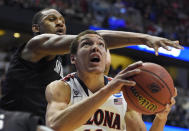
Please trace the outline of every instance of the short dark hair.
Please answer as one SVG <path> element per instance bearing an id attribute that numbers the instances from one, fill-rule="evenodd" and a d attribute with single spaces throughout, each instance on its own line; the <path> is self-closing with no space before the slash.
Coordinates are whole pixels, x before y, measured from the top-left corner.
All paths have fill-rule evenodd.
<path id="1" fill-rule="evenodd" d="M 33 17 L 32 21 L 32 25 L 35 24 L 39 24 L 39 20 L 40 21 L 42 16 L 43 16 L 42 12 L 47 10 L 51 10 L 52 9 L 56 10 L 58 9 L 50 8 L 46 8 L 44 9 L 43 9 L 37 12 Z"/>
<path id="2" fill-rule="evenodd" d="M 100 36 L 101 37 L 102 37 L 98 32 L 91 30 L 86 30 L 82 32 L 77 35 L 77 36 L 72 42 L 70 46 L 70 54 L 76 54 L 77 52 L 78 47 L 79 43 L 78 42 L 80 37 L 81 37 L 87 34 L 96 34 Z M 107 46 L 105 42 L 105 47 L 107 50 Z"/>
<path id="3" fill-rule="evenodd" d="M 32 23 L 32 25 L 37 24 L 39 23 L 39 19 L 40 20 L 42 16 L 42 12 L 45 10 L 46 10 L 48 9 L 44 9 L 39 11 L 33 16 Z"/>

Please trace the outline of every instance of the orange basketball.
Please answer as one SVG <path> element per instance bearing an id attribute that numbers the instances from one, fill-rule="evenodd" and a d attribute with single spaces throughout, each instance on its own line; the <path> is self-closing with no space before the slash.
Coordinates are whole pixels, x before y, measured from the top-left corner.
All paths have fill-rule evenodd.
<path id="1" fill-rule="evenodd" d="M 171 97 L 173 96 L 175 90 L 174 89 L 174 84 L 172 79 L 170 75 L 166 70 L 166 69 L 159 65 L 154 63 L 143 63 L 143 65 L 139 68 L 141 69 L 141 73 L 129 79 L 136 82 L 136 86 L 132 87 L 123 87 L 122 89 L 124 97 L 126 100 L 130 108 L 135 110 L 140 113 L 148 115 L 155 114 L 164 110 L 166 105 L 166 104 L 170 104 Z"/>

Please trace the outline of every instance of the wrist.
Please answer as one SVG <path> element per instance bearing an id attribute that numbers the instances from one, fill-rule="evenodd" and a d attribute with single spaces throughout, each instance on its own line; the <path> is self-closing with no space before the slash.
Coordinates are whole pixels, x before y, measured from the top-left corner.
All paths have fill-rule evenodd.
<path id="1" fill-rule="evenodd" d="M 164 115 L 156 114 L 155 118 L 160 120 L 163 121 L 167 121 L 167 115 Z"/>
<path id="2" fill-rule="evenodd" d="M 112 91 L 109 86 L 103 86 L 105 87 L 101 88 L 102 92 L 108 96 L 108 97 L 112 95 L 113 94 Z"/>
<path id="3" fill-rule="evenodd" d="M 146 34 L 142 37 L 141 38 L 142 44 L 149 46 L 147 42 L 149 41 L 150 37 L 151 36 Z"/>

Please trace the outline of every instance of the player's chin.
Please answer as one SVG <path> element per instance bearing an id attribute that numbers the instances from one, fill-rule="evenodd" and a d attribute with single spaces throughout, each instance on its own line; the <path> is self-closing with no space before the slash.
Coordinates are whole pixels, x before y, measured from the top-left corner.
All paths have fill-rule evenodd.
<path id="1" fill-rule="evenodd" d="M 87 71 L 91 72 L 89 73 L 100 74 L 104 73 L 104 69 L 95 68 L 91 68 Z"/>

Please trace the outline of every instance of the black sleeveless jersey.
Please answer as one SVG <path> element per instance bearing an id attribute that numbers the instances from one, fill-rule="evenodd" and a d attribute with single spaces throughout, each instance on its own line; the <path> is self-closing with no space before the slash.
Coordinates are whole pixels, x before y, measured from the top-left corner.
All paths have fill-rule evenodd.
<path id="1" fill-rule="evenodd" d="M 60 79 L 63 75 L 62 56 L 56 56 L 53 60 L 47 61 L 45 57 L 39 61 L 35 63 L 27 61 L 21 58 L 21 51 L 24 47 L 24 44 L 22 47 L 18 49 L 12 58 L 10 65 L 6 74 L 5 80 L 2 83 L 2 97 L 0 101 L 0 107 L 6 110 L 8 110 L 30 112 L 43 118 L 45 118 L 46 109 L 47 103 L 45 96 L 45 90 L 47 85 L 52 81 Z"/>
<path id="2" fill-rule="evenodd" d="M 36 131 L 37 127 L 37 126 L 41 124 L 41 122 L 40 118 L 29 113 L 21 112 L 13 112 L 7 111 L 0 109 L 0 131 Z"/>

